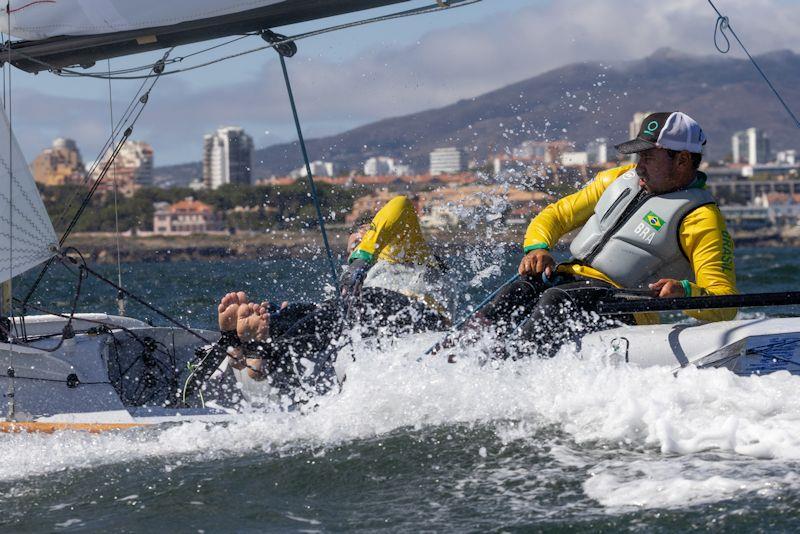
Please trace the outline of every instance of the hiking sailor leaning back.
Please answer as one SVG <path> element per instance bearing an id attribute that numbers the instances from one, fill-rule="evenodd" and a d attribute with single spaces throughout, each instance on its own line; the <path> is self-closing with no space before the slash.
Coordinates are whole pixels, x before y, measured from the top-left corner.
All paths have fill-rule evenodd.
<path id="1" fill-rule="evenodd" d="M 508 335 L 518 325 L 515 336 L 529 343 L 529 350 L 550 356 L 566 341 L 577 340 L 585 332 L 614 326 L 615 320 L 590 313 L 601 300 L 611 297 L 622 289 L 650 289 L 652 296 L 669 297 L 736 294 L 732 240 L 725 227 L 725 221 L 712 196 L 705 188 L 706 175 L 698 170 L 706 140 L 698 123 L 682 112 L 661 112 L 646 116 L 636 138 L 616 146 L 620 153 L 638 155 L 638 163 L 602 171 L 583 189 L 548 206 L 532 220 L 525 235 L 524 256 L 519 267 L 520 279 L 505 288 L 472 322 L 470 332 L 488 325 Z M 563 235 L 580 228 L 570 247 L 572 259 L 558 266 L 550 251 Z M 732 319 L 736 309 L 687 311 L 689 316 L 708 321 Z M 655 322 L 657 315 L 637 314 L 615 318 L 629 324 Z"/>
<path id="2" fill-rule="evenodd" d="M 347 248 L 351 253 L 348 266 L 341 279 L 342 294 L 339 299 L 328 299 L 318 303 L 300 302 L 277 304 L 250 302 L 244 292 L 231 292 L 223 297 L 218 307 L 221 339 L 212 349 L 215 358 L 227 358 L 245 392 L 279 394 L 296 402 L 304 402 L 312 395 L 322 394 L 339 385 L 341 378 L 334 367 L 338 353 L 337 347 L 347 343 L 344 339 L 391 337 L 405 333 L 444 329 L 451 325 L 442 305 L 442 274 L 446 267 L 435 255 L 423 235 L 413 203 L 403 195 L 388 201 L 372 218 L 356 223 Z M 253 382 L 265 381 L 261 388 Z"/>

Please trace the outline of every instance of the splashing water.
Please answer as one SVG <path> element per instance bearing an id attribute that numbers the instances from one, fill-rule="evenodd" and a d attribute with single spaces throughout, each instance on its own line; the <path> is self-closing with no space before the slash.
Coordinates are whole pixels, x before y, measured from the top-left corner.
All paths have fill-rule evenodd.
<path id="1" fill-rule="evenodd" d="M 800 495 L 800 401 L 797 394 L 800 379 L 785 372 L 746 378 L 721 370 L 686 369 L 674 376 L 670 367 L 637 368 L 612 366 L 564 353 L 551 360 L 521 360 L 481 366 L 478 354 L 461 354 L 455 366 L 440 358 L 417 359 L 439 336 L 429 334 L 397 339 L 389 346 L 360 346 L 357 359 L 347 367 L 347 380 L 341 393 L 320 398 L 318 407 L 307 414 L 253 411 L 228 424 L 189 423 L 153 429 L 94 435 L 75 433 L 0 436 L 0 503 L 7 514 L 0 524 L 20 529 L 108 528 L 132 520 L 141 529 L 160 527 L 166 515 L 185 527 L 211 530 L 292 529 L 481 530 L 503 525 L 514 528 L 581 525 L 586 528 L 655 527 L 678 530 L 688 527 L 797 528 L 792 510 Z"/>

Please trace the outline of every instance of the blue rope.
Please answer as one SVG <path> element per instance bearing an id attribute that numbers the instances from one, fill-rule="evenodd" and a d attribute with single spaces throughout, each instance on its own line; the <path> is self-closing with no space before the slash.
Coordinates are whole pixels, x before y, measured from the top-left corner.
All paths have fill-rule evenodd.
<path id="1" fill-rule="evenodd" d="M 724 54 L 730 50 L 730 42 L 724 31 L 729 31 L 745 53 L 753 65 L 772 91 L 780 103 L 791 117 L 799 129 L 800 127 L 800 121 L 790 108 L 764 72 L 749 52 L 730 25 L 729 17 L 723 15 L 711 0 L 707 0 L 718 16 L 716 23 L 714 37 L 714 44 L 718 51 Z M 718 32 L 724 37 L 727 45 L 724 49 L 720 47 L 717 38 Z"/>
<path id="2" fill-rule="evenodd" d="M 326 231 L 325 225 L 317 192 L 311 169 L 308 155 L 302 132 L 289 77 L 284 56 L 279 53 L 280 60 L 296 128 L 300 146 L 307 174 L 307 178 L 315 208 L 324 244 L 327 254 L 334 285 L 336 289 L 336 295 L 338 300 L 340 294 L 336 267 Z"/>

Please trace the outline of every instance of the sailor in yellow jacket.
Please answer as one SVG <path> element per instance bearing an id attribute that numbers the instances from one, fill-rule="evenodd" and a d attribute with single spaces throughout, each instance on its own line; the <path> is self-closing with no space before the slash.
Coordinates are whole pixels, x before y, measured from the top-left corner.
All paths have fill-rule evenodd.
<path id="1" fill-rule="evenodd" d="M 423 234 L 414 204 L 407 196 L 399 195 L 391 199 L 370 219 L 363 219 L 355 224 L 348 243 L 349 256 L 347 269 L 341 280 L 342 292 L 345 297 L 356 296 L 362 287 L 381 288 L 401 294 L 424 303 L 429 307 L 446 315 L 443 303 L 445 299 L 441 276 L 446 266 L 433 252 Z"/>
<path id="2" fill-rule="evenodd" d="M 450 323 L 439 304 L 440 277 L 444 266 L 434 255 L 424 237 L 413 203 L 406 196 L 397 196 L 384 205 L 373 218 L 356 224 L 348 244 L 349 262 L 340 281 L 342 292 L 339 298 L 316 303 L 253 304 L 242 291 L 226 294 L 218 306 L 222 353 L 229 355 L 231 364 L 242 379 L 269 380 L 269 386 L 288 394 L 324 393 L 339 383 L 334 367 L 338 337 L 349 327 L 359 325 L 362 336 L 445 329 Z"/>
<path id="3" fill-rule="evenodd" d="M 583 189 L 548 206 L 532 220 L 525 235 L 524 256 L 519 267 L 520 279 L 507 287 L 479 313 L 472 325 L 491 324 L 509 332 L 524 320 L 517 332 L 518 338 L 535 342 L 541 353 L 552 354 L 564 341 L 575 340 L 584 333 L 614 325 L 614 319 L 591 313 L 598 303 L 621 289 L 649 290 L 653 296 L 668 297 L 736 294 L 736 286 L 732 239 L 726 229 L 723 217 L 709 192 L 704 188 L 706 175 L 698 170 L 705 138 L 700 126 L 686 114 L 679 112 L 661 112 L 644 118 L 638 137 L 615 147 L 623 154 L 638 154 L 638 163 L 603 171 Z M 572 258 L 558 266 L 550 251 L 564 235 L 580 228 L 570 247 Z M 736 309 L 685 312 L 700 320 L 711 321 L 733 319 Z M 615 317 L 625 323 L 651 323 L 658 317 L 651 314 Z"/>

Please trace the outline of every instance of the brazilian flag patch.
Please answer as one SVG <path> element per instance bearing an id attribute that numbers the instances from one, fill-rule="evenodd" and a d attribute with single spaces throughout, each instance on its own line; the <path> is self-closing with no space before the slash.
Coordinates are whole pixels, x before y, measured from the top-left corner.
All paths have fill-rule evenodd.
<path id="1" fill-rule="evenodd" d="M 664 225 L 665 221 L 652 211 L 650 211 L 644 216 L 643 220 L 651 227 L 658 232 Z"/>

